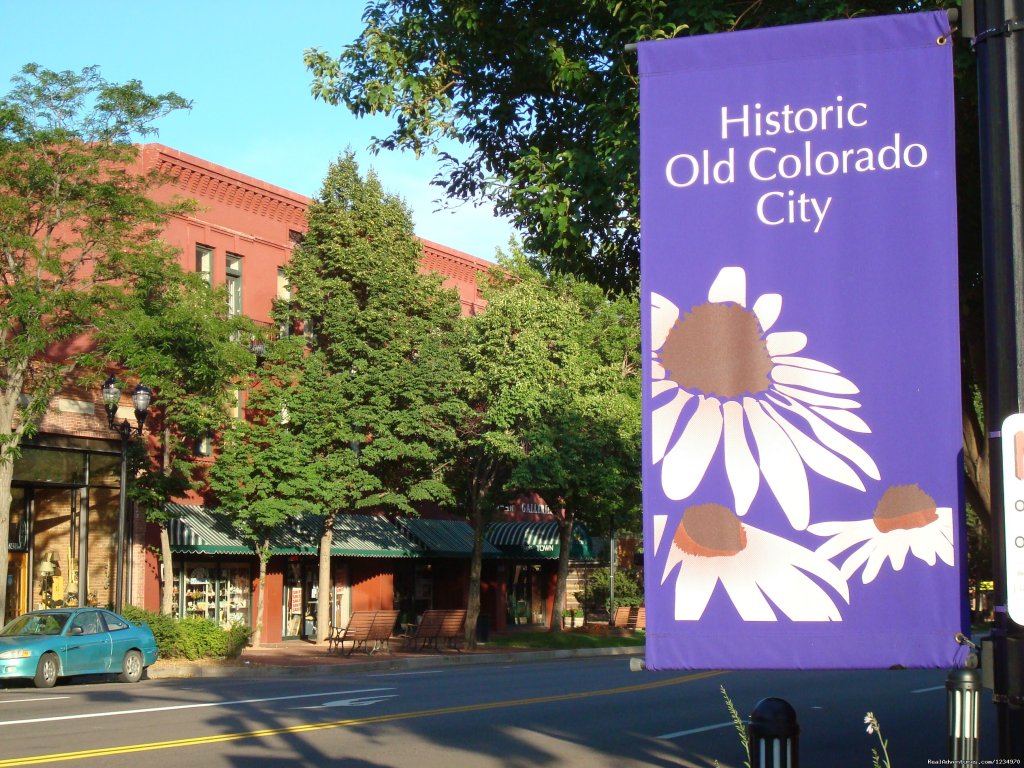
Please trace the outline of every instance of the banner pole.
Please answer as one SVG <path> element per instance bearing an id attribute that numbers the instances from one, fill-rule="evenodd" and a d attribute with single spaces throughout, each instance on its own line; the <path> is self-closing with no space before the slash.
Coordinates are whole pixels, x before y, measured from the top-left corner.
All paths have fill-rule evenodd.
<path id="1" fill-rule="evenodd" d="M 1024 629 L 1007 614 L 1008 577 L 1006 549 L 1002 447 L 999 426 L 1008 415 L 1024 411 L 1020 341 L 1024 336 L 1024 312 L 1020 300 L 1024 278 L 1024 221 L 1021 204 L 1024 187 L 1024 148 L 1021 144 L 1021 85 L 1024 80 L 1021 40 L 1014 27 L 1014 16 L 1022 11 L 1014 0 L 973 0 L 974 18 L 965 33 L 973 33 L 978 67 L 982 238 L 988 382 L 986 424 L 989 440 L 993 562 L 996 612 L 991 638 L 993 645 L 993 681 L 1000 757 L 1024 759 Z"/>

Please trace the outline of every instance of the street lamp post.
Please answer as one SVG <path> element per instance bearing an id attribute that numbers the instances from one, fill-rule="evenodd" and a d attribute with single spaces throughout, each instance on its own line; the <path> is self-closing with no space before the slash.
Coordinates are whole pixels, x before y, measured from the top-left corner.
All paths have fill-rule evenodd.
<path id="1" fill-rule="evenodd" d="M 116 546 L 115 591 L 114 605 L 115 611 L 121 612 L 123 601 L 124 567 L 124 542 L 126 522 L 127 497 L 127 448 L 129 440 L 134 436 L 141 436 L 151 400 L 151 390 L 143 384 L 138 384 L 134 389 L 131 396 L 135 411 L 137 427 L 132 427 L 127 417 L 117 424 L 116 417 L 122 391 L 122 386 L 112 374 L 104 383 L 102 389 L 102 397 L 108 417 L 108 426 L 121 435 L 121 457 L 118 525 Z"/>

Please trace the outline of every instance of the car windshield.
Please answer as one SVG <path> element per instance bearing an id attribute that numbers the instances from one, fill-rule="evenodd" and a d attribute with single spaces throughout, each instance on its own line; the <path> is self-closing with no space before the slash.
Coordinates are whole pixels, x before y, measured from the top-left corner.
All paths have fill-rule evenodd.
<path id="1" fill-rule="evenodd" d="M 0 636 L 47 635 L 59 635 L 69 618 L 70 613 L 45 613 L 43 614 L 25 614 L 11 621 L 0 630 Z"/>

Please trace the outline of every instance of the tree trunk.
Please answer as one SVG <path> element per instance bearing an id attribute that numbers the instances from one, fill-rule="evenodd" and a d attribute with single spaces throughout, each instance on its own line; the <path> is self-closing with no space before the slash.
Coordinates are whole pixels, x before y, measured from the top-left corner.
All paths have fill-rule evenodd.
<path id="1" fill-rule="evenodd" d="M 483 531 L 482 516 L 479 506 L 474 497 L 471 513 L 471 523 L 473 531 L 473 546 L 470 567 L 469 589 L 464 640 L 467 648 L 472 649 L 476 647 L 476 628 L 480 612 L 480 601 L 482 566 Z"/>
<path id="2" fill-rule="evenodd" d="M 269 538 L 265 538 L 258 553 L 259 561 L 259 586 L 257 592 L 257 600 L 254 631 L 251 636 L 252 647 L 260 647 L 262 640 L 262 635 L 266 587 L 266 580 L 267 564 L 269 557 L 270 543 Z"/>
<path id="3" fill-rule="evenodd" d="M 320 644 L 326 642 L 329 632 L 331 602 L 330 598 L 331 578 L 331 554 L 333 530 L 335 515 L 332 513 L 324 517 L 324 527 L 320 540 L 319 551 L 318 597 L 317 602 L 315 643 Z"/>
<path id="4" fill-rule="evenodd" d="M 562 614 L 567 586 L 568 572 L 571 544 L 571 537 L 574 515 L 570 512 L 563 510 L 562 515 L 555 515 L 559 528 L 559 538 L 560 546 L 555 593 L 553 600 L 549 625 L 552 632 L 562 632 Z"/>
<path id="5" fill-rule="evenodd" d="M 7 582 L 9 567 L 10 508 L 12 500 L 13 459 L 8 452 L 5 457 L 0 460 L 0 625 L 7 623 L 1 620 L 6 616 L 6 602 Z"/>
<path id="6" fill-rule="evenodd" d="M 161 614 L 170 615 L 173 611 L 173 560 L 170 545 L 168 528 L 166 522 L 161 522 L 159 526 L 161 549 L 161 557 L 164 565 L 163 572 L 163 580 L 161 596 Z M 162 471 L 165 477 L 171 475 L 170 438 L 170 429 L 165 426 L 162 436 Z"/>
<path id="7" fill-rule="evenodd" d="M 159 530 L 163 579 L 162 584 L 160 612 L 165 615 L 171 615 L 174 609 L 173 602 L 173 582 L 174 576 L 172 554 L 170 546 L 169 530 L 166 523 L 161 522 L 159 526 Z"/>

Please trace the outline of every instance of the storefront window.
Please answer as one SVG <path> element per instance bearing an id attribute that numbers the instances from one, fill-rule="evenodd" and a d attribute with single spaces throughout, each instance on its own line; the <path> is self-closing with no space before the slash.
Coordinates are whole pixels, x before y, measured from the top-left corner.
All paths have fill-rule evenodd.
<path id="1" fill-rule="evenodd" d="M 249 612 L 251 585 L 249 566 L 245 564 L 187 561 L 182 565 L 176 565 L 174 579 L 174 599 L 176 615 L 186 617 L 211 619 L 224 628 L 237 624 L 249 624 Z"/>
<path id="2" fill-rule="evenodd" d="M 19 458 L 14 461 L 14 477 L 20 482 L 46 482 L 70 484 L 84 484 L 86 455 L 85 453 L 24 447 Z"/>
<path id="3" fill-rule="evenodd" d="M 25 493 L 23 488 L 12 488 L 12 499 L 10 507 L 10 522 L 8 544 L 9 550 L 22 551 L 27 550 L 29 532 Z"/>

